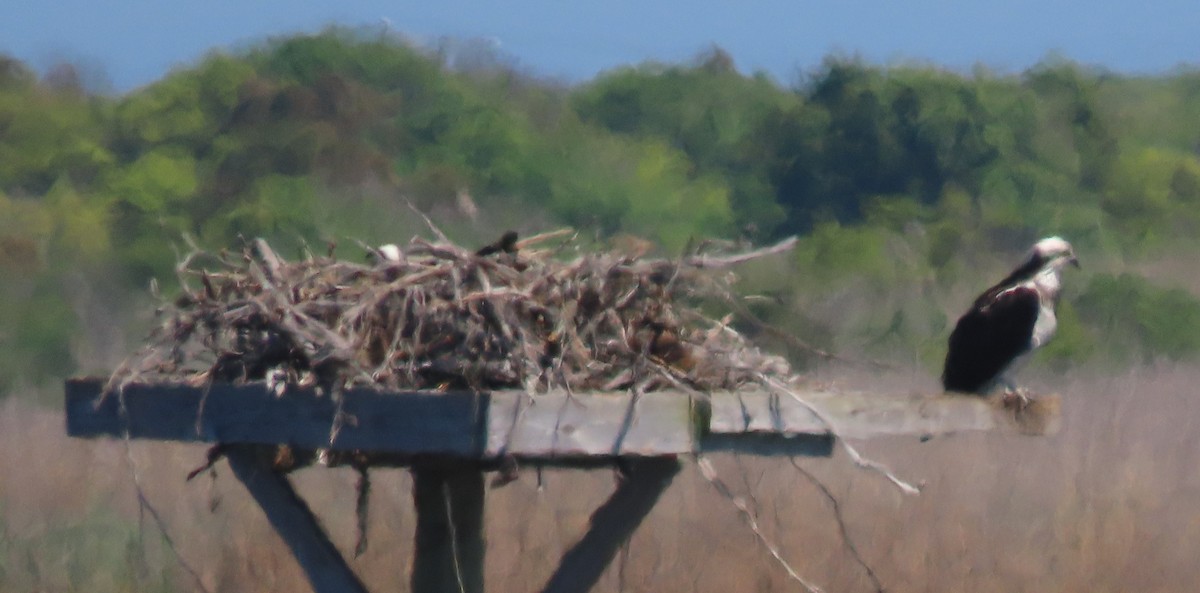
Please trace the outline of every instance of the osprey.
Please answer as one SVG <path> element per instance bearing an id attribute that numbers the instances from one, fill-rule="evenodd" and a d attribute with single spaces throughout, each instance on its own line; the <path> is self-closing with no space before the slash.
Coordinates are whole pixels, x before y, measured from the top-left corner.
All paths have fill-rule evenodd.
<path id="1" fill-rule="evenodd" d="M 376 266 L 380 265 L 404 261 L 404 253 L 396 244 L 384 244 L 375 249 L 365 245 L 364 246 L 367 250 L 366 259 Z"/>
<path id="2" fill-rule="evenodd" d="M 1060 291 L 1062 269 L 1068 264 L 1080 267 L 1070 243 L 1058 237 L 1049 237 L 1039 241 L 1033 246 L 1024 262 L 1003 279 L 978 297 L 971 308 L 958 321 L 950 336 L 942 380 L 946 391 L 986 394 L 998 384 L 1004 384 L 1007 394 L 1027 400 L 1007 374 L 1031 352 L 1048 341 L 1056 329 L 1055 305 Z"/>

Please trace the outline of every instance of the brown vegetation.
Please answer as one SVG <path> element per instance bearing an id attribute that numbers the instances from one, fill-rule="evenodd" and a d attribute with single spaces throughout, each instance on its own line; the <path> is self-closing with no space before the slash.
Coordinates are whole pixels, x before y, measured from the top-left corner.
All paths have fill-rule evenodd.
<path id="1" fill-rule="evenodd" d="M 574 247 L 569 228 L 520 241 L 515 231 L 475 252 L 455 244 L 434 227 L 441 240 L 435 243 L 416 238 L 402 248 L 390 244 L 375 253 L 375 266 L 310 255 L 294 262 L 281 259 L 262 238 L 248 245 L 240 256 L 192 251 L 177 265 L 182 294 L 162 307 L 161 319 L 144 348 L 113 375 L 112 383 L 166 378 L 201 383 L 271 379 L 333 388 L 360 383 L 403 389 L 523 388 L 532 393 L 545 389 L 646 391 L 682 387 L 707 391 L 733 389 L 770 377 L 789 381 L 791 368 L 783 358 L 763 354 L 729 326 L 729 320 L 709 319 L 697 306 L 701 298 L 736 301 L 728 278 L 704 273 L 705 269 L 725 267 L 789 249 L 797 241 L 793 238 L 766 249 L 723 256 L 695 253 L 678 260 L 637 258 L 610 253 L 585 254 L 568 261 L 557 256 Z M 538 250 L 525 248 L 556 239 L 555 248 Z"/>
<path id="2" fill-rule="evenodd" d="M 847 532 L 888 591 L 1189 591 L 1200 577 L 1200 473 L 1200 437 L 1191 426 L 1200 413 L 1200 400 L 1190 397 L 1200 373 L 1196 368 L 1140 369 L 1119 377 L 1052 378 L 1031 386 L 1063 392 L 1066 415 L 1064 431 L 1051 438 L 966 433 L 922 443 L 912 437 L 860 442 L 863 451 L 926 486 L 919 497 L 904 496 L 876 474 L 854 470 L 844 459 L 805 459 L 789 460 L 716 457 L 713 464 L 724 481 L 748 497 L 764 531 L 806 577 L 832 591 L 871 591 L 871 581 L 841 540 L 831 504 L 811 478 L 821 481 L 838 503 Z M 62 416 L 9 397 L 0 408 L 0 509 L 0 592 L 53 591 L 196 590 L 165 547 L 148 515 L 140 517 L 122 442 L 69 440 L 63 436 Z M 289 554 L 222 463 L 216 480 L 183 481 L 184 474 L 203 459 L 203 447 L 137 441 L 128 449 L 148 497 L 161 513 L 181 554 L 212 592 L 308 590 Z M 598 591 L 789 591 L 798 589 L 760 548 L 735 511 L 689 463 L 599 586 Z M 536 590 L 553 568 L 554 560 L 581 534 L 589 514 L 611 489 L 612 473 L 545 471 L 541 483 L 531 469 L 517 482 L 487 493 L 487 580 L 491 591 Z M 378 469 L 373 475 L 369 550 L 352 564 L 373 590 L 393 590 L 407 582 L 413 519 L 407 472 Z M 343 551 L 355 544 L 353 471 L 313 468 L 292 475 Z M 829 378 L 848 387 L 871 386 L 893 390 L 934 388 L 931 377 Z"/>

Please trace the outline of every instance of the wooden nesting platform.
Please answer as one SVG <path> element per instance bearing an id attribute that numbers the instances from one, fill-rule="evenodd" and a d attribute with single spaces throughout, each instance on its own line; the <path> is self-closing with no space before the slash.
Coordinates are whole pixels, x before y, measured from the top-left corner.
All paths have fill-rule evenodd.
<path id="1" fill-rule="evenodd" d="M 505 457 L 568 465 L 598 457 L 665 456 L 716 450 L 750 452 L 767 455 L 826 455 L 832 444 L 831 430 L 808 407 L 786 394 L 762 392 L 714 393 L 705 398 L 674 392 L 652 392 L 636 398 L 625 392 L 576 394 L 550 393 L 531 397 L 520 391 L 468 392 L 386 392 L 370 388 L 355 388 L 344 393 L 339 403 L 313 389 L 291 388 L 270 391 L 265 383 L 200 387 L 169 383 L 127 385 L 122 396 L 101 397 L 103 379 L 73 379 L 66 383 L 67 434 L 76 437 L 123 436 L 140 439 L 237 444 L 286 444 L 300 448 L 392 454 L 402 463 L 404 456 L 439 456 L 484 462 Z M 1024 412 L 1008 409 L 993 400 L 967 396 L 881 396 L 864 393 L 813 390 L 797 392 L 803 399 L 822 410 L 843 438 L 867 438 L 890 435 L 936 436 L 972 430 L 1049 434 L 1058 429 L 1057 397 L 1042 398 Z"/>
<path id="2" fill-rule="evenodd" d="M 966 431 L 999 431 L 1046 435 L 1059 430 L 1059 399 L 1053 395 L 1019 408 L 972 396 L 881 396 L 864 393 L 799 390 L 797 396 L 819 409 L 835 430 L 792 395 L 770 392 L 714 393 L 704 396 L 659 391 L 634 397 L 628 393 L 542 394 L 531 397 L 523 392 L 387 392 L 369 388 L 349 389 L 336 400 L 315 390 L 258 383 L 196 387 L 178 383 L 130 384 L 121 393 L 100 397 L 106 381 L 90 377 L 66 382 L 66 430 L 71 437 L 112 437 L 226 444 L 228 462 L 292 550 L 318 593 L 366 591 L 285 477 L 272 467 L 269 446 L 286 444 L 299 449 L 368 452 L 376 465 L 412 467 L 418 520 L 412 592 L 483 591 L 483 472 L 518 464 L 590 467 L 618 462 L 624 477 L 608 501 L 594 512 L 589 530 L 564 557 L 543 591 L 556 593 L 588 591 L 679 470 L 678 456 L 719 450 L 771 456 L 829 456 L 836 434 L 848 439 L 907 434 L 924 438 Z"/>

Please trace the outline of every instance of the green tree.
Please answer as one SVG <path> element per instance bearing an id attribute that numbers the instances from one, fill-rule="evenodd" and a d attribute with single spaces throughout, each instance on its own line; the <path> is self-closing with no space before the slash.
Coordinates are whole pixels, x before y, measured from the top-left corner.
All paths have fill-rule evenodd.
<path id="1" fill-rule="evenodd" d="M 690 65 L 672 66 L 653 64 L 617 69 L 580 88 L 572 94 L 571 103 L 582 119 L 611 131 L 641 138 L 656 138 L 681 151 L 694 166 L 693 177 L 703 170 L 723 177 L 729 189 L 736 224 L 761 236 L 769 235 L 782 220 L 783 212 L 777 203 L 770 179 L 771 163 L 761 135 L 771 129 L 779 114 L 800 105 L 799 98 L 779 87 L 764 75 L 744 76 L 736 70 L 729 55 L 718 47 L 699 55 Z"/>
<path id="2" fill-rule="evenodd" d="M 1095 336 L 1122 336 L 1121 340 L 1104 341 L 1111 355 L 1121 358 L 1152 360 L 1161 357 L 1177 360 L 1193 356 L 1200 351 L 1200 300 L 1183 289 L 1155 287 L 1143 278 L 1129 274 L 1113 275 L 1099 274 L 1094 276 L 1078 300 L 1079 317 L 1086 324 L 1090 325 Z"/>

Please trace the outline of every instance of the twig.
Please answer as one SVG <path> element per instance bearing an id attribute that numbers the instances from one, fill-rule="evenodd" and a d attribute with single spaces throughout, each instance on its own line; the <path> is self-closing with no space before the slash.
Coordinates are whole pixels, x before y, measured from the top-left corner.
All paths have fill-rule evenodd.
<path id="1" fill-rule="evenodd" d="M 193 258 L 182 264 L 184 276 L 198 276 L 196 293 L 164 305 L 162 320 L 147 348 L 129 365 L 139 379 L 163 379 L 189 382 L 259 380 L 274 371 L 285 381 L 323 386 L 365 384 L 411 389 L 459 387 L 479 389 L 534 387 L 539 389 L 594 390 L 614 383 L 649 390 L 668 388 L 674 383 L 645 365 L 652 364 L 699 391 L 735 389 L 752 381 L 753 370 L 786 377 L 791 373 L 783 359 L 761 353 L 736 331 L 711 332 L 713 320 L 679 302 L 685 299 L 730 298 L 726 277 L 716 278 L 682 259 L 651 259 L 601 252 L 563 261 L 552 251 L 528 251 L 501 257 L 480 257 L 457 245 L 414 237 L 405 247 L 406 261 L 370 266 L 321 258 L 286 261 L 261 239 L 246 242 L 240 257 L 219 256 L 217 271 L 199 270 Z M 788 247 L 788 243 L 727 258 L 696 259 L 699 266 L 724 266 Z M 526 243 L 554 244 L 572 231 L 566 229 L 535 236 Z"/>
<path id="2" fill-rule="evenodd" d="M 706 254 L 689 256 L 683 259 L 685 264 L 698 268 L 721 268 L 739 264 L 769 255 L 781 253 L 792 249 L 798 241 L 797 236 L 792 236 L 774 245 L 742 253 L 726 256 L 711 256 Z"/>
<path id="3" fill-rule="evenodd" d="M 219 443 L 212 446 L 207 450 L 205 463 L 189 472 L 185 477 L 185 481 L 190 481 L 198 475 L 213 468 L 216 462 L 223 458 L 225 454 L 226 445 Z"/>
<path id="4" fill-rule="evenodd" d="M 448 533 L 453 563 L 453 567 L 458 587 L 459 593 L 465 593 L 465 584 L 460 563 L 460 557 L 455 519 L 453 515 L 450 485 L 448 481 L 443 481 L 442 486 L 443 500 L 446 510 Z"/>
<path id="5" fill-rule="evenodd" d="M 857 466 L 878 472 L 899 488 L 902 492 L 912 495 L 920 494 L 920 487 L 905 481 L 896 476 L 889 468 L 881 463 L 865 458 L 858 450 L 843 438 L 836 424 L 829 415 L 803 398 L 793 390 L 777 379 L 760 373 L 760 380 L 762 384 L 787 395 L 813 413 L 829 430 Z"/>
<path id="6" fill-rule="evenodd" d="M 878 360 L 850 358 L 821 349 L 808 343 L 791 333 L 764 321 L 737 299 L 735 295 L 727 295 L 726 300 L 734 310 L 737 315 L 749 322 L 757 329 L 783 340 L 795 348 L 812 354 L 827 360 L 849 364 L 865 365 L 884 370 L 896 370 L 895 366 Z"/>
<path id="7" fill-rule="evenodd" d="M 156 508 L 150 502 L 144 491 L 139 471 L 133 458 L 132 451 L 130 428 L 128 424 L 128 415 L 126 410 L 123 392 L 118 392 L 118 399 L 122 417 L 126 422 L 123 438 L 123 443 L 126 463 L 133 481 L 136 495 L 139 503 L 139 507 L 149 512 L 155 524 L 176 561 L 195 582 L 196 586 L 204 593 L 211 593 L 205 586 L 199 574 L 182 556 L 167 529 L 166 523 Z"/>
<path id="8" fill-rule="evenodd" d="M 746 502 L 742 497 L 735 495 L 725 482 L 718 477 L 712 465 L 706 457 L 697 456 L 697 466 L 700 470 L 702 476 L 723 496 L 732 503 L 758 540 L 768 551 L 780 566 L 784 568 L 790 578 L 800 584 L 806 590 L 811 593 L 823 593 L 822 589 L 802 577 L 782 556 L 777 546 L 772 543 L 762 532 L 754 516 L 750 511 Z"/>
<path id="9" fill-rule="evenodd" d="M 541 233 L 524 239 L 518 240 L 515 244 L 516 249 L 521 250 L 545 241 L 574 234 L 576 232 L 573 228 L 567 227 L 558 230 Z"/>
<path id="10" fill-rule="evenodd" d="M 273 301 L 273 305 L 285 313 L 279 317 L 279 324 L 293 334 L 304 337 L 306 354 L 315 366 L 331 358 L 347 364 L 354 364 L 352 347 L 344 338 L 295 307 L 276 285 L 271 276 L 278 277 L 278 269 L 270 273 L 271 266 L 269 262 L 266 269 L 252 264 L 249 269 L 257 276 L 267 296 Z M 325 344 L 329 346 L 328 351 L 324 352 L 315 344 Z"/>
<path id="11" fill-rule="evenodd" d="M 355 512 L 356 516 L 357 538 L 354 550 L 356 559 L 366 551 L 367 547 L 368 511 L 369 497 L 371 487 L 370 483 L 369 470 L 366 464 L 360 463 L 355 463 L 354 468 L 358 475 L 356 483 L 356 507 Z"/>
<path id="12" fill-rule="evenodd" d="M 256 238 L 253 243 L 255 252 L 263 266 L 267 279 L 272 283 L 276 283 L 280 281 L 281 268 L 283 264 L 281 260 L 269 246 L 265 240 L 261 238 Z"/>
<path id="13" fill-rule="evenodd" d="M 423 220 L 426 225 L 435 235 L 438 239 L 440 241 L 447 244 L 454 244 L 433 222 L 426 214 L 421 211 L 410 201 L 406 200 L 407 206 Z"/>
<path id="14" fill-rule="evenodd" d="M 865 571 L 877 593 L 885 593 L 885 589 L 873 569 L 862 557 L 847 530 L 839 502 L 826 485 L 805 469 L 798 464 L 796 458 L 792 457 L 789 462 L 803 476 L 818 489 L 831 506 L 838 529 L 843 543 L 854 559 Z"/>

